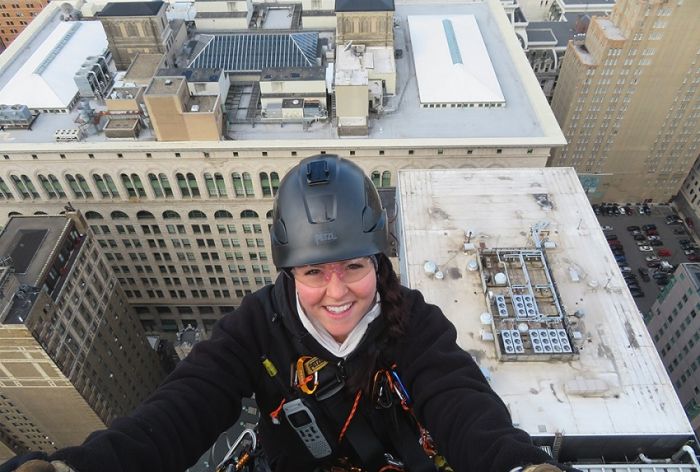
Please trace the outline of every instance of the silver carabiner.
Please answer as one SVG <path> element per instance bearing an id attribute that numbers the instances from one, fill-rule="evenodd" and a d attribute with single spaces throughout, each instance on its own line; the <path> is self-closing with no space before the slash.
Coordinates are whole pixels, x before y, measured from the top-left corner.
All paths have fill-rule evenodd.
<path id="1" fill-rule="evenodd" d="M 245 428 L 231 446 L 221 462 L 217 465 L 216 470 L 219 471 L 224 465 L 227 462 L 231 459 L 241 443 L 246 436 L 250 436 L 251 444 L 251 451 L 255 451 L 257 447 L 257 436 L 255 432 L 249 428 Z"/>

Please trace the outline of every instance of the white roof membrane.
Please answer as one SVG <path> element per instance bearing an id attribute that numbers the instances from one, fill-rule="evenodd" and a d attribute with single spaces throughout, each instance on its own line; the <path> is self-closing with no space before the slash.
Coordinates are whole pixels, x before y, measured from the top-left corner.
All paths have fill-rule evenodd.
<path id="1" fill-rule="evenodd" d="M 408 21 L 421 104 L 454 103 L 468 104 L 491 103 L 504 103 L 505 99 L 475 17 L 471 15 L 410 15 Z"/>

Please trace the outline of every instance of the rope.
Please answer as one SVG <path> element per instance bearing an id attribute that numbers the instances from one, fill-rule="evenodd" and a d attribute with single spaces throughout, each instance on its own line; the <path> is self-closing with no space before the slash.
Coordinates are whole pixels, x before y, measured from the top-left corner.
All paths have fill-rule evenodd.
<path id="1" fill-rule="evenodd" d="M 362 391 L 358 390 L 355 396 L 354 402 L 349 414 L 341 430 L 338 441 L 340 443 L 345 435 L 348 427 L 357 410 L 362 393 Z"/>

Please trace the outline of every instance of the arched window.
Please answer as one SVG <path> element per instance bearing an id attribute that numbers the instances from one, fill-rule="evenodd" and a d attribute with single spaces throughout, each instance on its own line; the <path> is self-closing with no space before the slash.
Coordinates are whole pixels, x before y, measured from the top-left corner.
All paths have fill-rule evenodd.
<path id="1" fill-rule="evenodd" d="M 381 187 L 390 187 L 391 185 L 391 172 L 387 171 L 382 172 Z"/>
<path id="2" fill-rule="evenodd" d="M 233 186 L 236 198 L 237 197 L 242 197 L 246 194 L 244 194 L 242 179 L 239 173 L 235 172 L 231 174 Z"/>
<path id="3" fill-rule="evenodd" d="M 361 33 L 365 33 L 370 32 L 370 25 L 368 20 L 367 19 L 363 19 L 362 21 L 361 19 L 360 31 Z"/>
<path id="4" fill-rule="evenodd" d="M 260 172 L 259 175 L 261 187 L 262 189 L 263 197 L 268 197 L 272 196 L 272 193 L 270 185 L 269 178 L 268 174 L 264 172 Z"/>
<path id="5" fill-rule="evenodd" d="M 147 219 L 155 219 L 154 215 L 150 212 L 148 211 L 142 210 L 138 212 L 136 216 L 138 220 Z"/>
<path id="6" fill-rule="evenodd" d="M 158 176 L 152 173 L 148 173 L 148 179 L 155 197 L 158 198 L 164 198 L 164 192 Z"/>
<path id="7" fill-rule="evenodd" d="M 41 211 L 38 211 L 34 212 L 34 215 L 37 216 L 45 216 L 48 214 L 45 212 Z"/>
<path id="8" fill-rule="evenodd" d="M 249 173 L 245 171 L 242 175 L 245 194 L 246 197 L 254 197 L 254 192 L 252 179 Z"/>
<path id="9" fill-rule="evenodd" d="M 160 173 L 158 176 L 160 183 L 166 198 L 171 198 L 174 196 L 171 185 L 165 173 Z"/>
<path id="10" fill-rule="evenodd" d="M 378 188 L 381 186 L 381 175 L 379 171 L 373 171 L 371 174 L 371 179 L 375 187 Z"/>
<path id="11" fill-rule="evenodd" d="M 92 198 L 92 194 L 87 183 L 83 177 L 79 173 L 74 176 L 70 174 L 66 174 L 65 177 L 68 182 L 70 188 L 75 198 L 82 199 Z"/>
<path id="12" fill-rule="evenodd" d="M 163 219 L 181 219 L 180 214 L 175 211 L 171 210 L 167 210 L 162 213 Z"/>
<path id="13" fill-rule="evenodd" d="M 14 199 L 14 196 L 7 185 L 5 181 L 0 177 L 0 199 Z"/>
<path id="14" fill-rule="evenodd" d="M 87 220 L 102 219 L 103 219 L 103 217 L 99 212 L 93 211 L 88 211 L 85 213 L 85 217 Z"/>
<path id="15" fill-rule="evenodd" d="M 18 212 L 13 211 L 8 213 L 8 217 L 17 216 L 22 216 L 22 214 Z"/>
<path id="16" fill-rule="evenodd" d="M 225 210 L 219 210 L 215 212 L 214 217 L 216 219 L 234 218 L 233 217 L 233 216 L 229 211 Z"/>
<path id="17" fill-rule="evenodd" d="M 185 175 L 181 173 L 177 173 L 176 176 L 177 182 L 181 192 L 183 198 L 192 197 L 200 197 L 200 194 L 197 182 L 195 177 L 193 173 L 188 173 Z"/>
<path id="18" fill-rule="evenodd" d="M 192 197 L 198 197 L 200 196 L 200 192 L 198 188 L 198 184 L 196 179 L 193 173 L 187 173 L 187 181 Z"/>
<path id="19" fill-rule="evenodd" d="M 119 196 L 118 190 L 111 177 L 107 174 L 100 175 L 98 174 L 92 174 L 93 180 L 103 199 L 104 198 L 118 198 Z"/>
<path id="20" fill-rule="evenodd" d="M 240 218 L 259 218 L 259 217 L 258 213 L 252 210 L 248 209 L 247 210 L 243 210 L 240 214 Z"/>
<path id="21" fill-rule="evenodd" d="M 266 218 L 268 219 L 271 219 L 273 216 L 273 210 L 269 210 L 266 214 Z"/>
<path id="22" fill-rule="evenodd" d="M 49 198 L 50 199 L 61 198 L 65 198 L 66 195 L 61 186 L 58 180 L 54 175 L 50 174 L 46 176 L 39 174 L 38 176 L 41 183 Z"/>
<path id="23" fill-rule="evenodd" d="M 33 198 L 37 198 L 40 196 L 37 192 L 30 179 L 25 175 L 17 176 L 12 174 L 10 177 L 16 189 L 22 198 L 22 199 Z"/>
<path id="24" fill-rule="evenodd" d="M 121 175 L 121 179 L 128 193 L 128 197 L 146 197 L 146 195 L 142 182 L 140 178 L 137 174 L 133 173 L 130 175 L 123 173 Z"/>
<path id="25" fill-rule="evenodd" d="M 261 186 L 264 197 L 275 196 L 279 187 L 279 177 L 276 172 L 272 172 L 268 175 L 266 172 L 262 172 L 259 174 L 260 182 Z"/>
<path id="26" fill-rule="evenodd" d="M 78 184 L 84 196 L 84 198 L 91 198 L 93 197 L 92 192 L 87 182 L 84 177 L 80 174 L 76 174 L 75 176 L 76 180 L 77 178 Z"/>
<path id="27" fill-rule="evenodd" d="M 206 219 L 207 217 L 205 213 L 199 210 L 193 210 L 188 213 L 188 218 L 193 219 Z"/>
<path id="28" fill-rule="evenodd" d="M 227 192 L 222 174 L 216 172 L 213 176 L 209 173 L 205 173 L 204 176 L 205 181 L 209 197 L 218 198 L 223 198 L 227 196 Z"/>
<path id="29" fill-rule="evenodd" d="M 116 210 L 111 212 L 111 218 L 114 219 L 129 219 L 129 217 L 125 212 Z"/>

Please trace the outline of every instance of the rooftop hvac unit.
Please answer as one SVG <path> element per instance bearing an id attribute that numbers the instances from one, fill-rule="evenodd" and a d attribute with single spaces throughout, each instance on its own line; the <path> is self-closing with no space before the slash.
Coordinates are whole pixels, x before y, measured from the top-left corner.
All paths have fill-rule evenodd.
<path id="1" fill-rule="evenodd" d="M 501 336 L 503 343 L 504 349 L 507 354 L 517 354 L 524 353 L 524 348 L 522 340 L 520 334 L 517 330 L 501 330 Z"/>
<path id="2" fill-rule="evenodd" d="M 507 317 L 508 313 L 507 306 L 505 301 L 505 297 L 501 295 L 497 295 L 495 298 L 496 309 L 497 309 L 499 317 Z"/>

